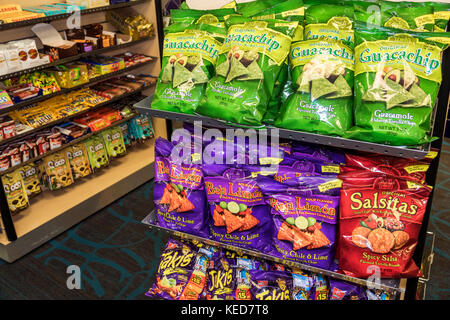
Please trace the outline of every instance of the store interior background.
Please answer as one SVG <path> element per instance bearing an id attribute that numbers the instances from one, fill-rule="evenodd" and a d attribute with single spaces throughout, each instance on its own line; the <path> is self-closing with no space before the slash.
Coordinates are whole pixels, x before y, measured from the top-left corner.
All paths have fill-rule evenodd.
<path id="1" fill-rule="evenodd" d="M 152 286 L 161 253 L 168 238 L 167 234 L 157 230 L 151 230 L 140 221 L 153 209 L 153 181 L 149 181 L 120 199 L 13 263 L 8 263 L 0 259 L 0 299 L 135 299 L 148 299 L 144 293 Z M 448 122 L 446 137 L 444 141 L 428 230 L 435 234 L 434 253 L 430 279 L 427 284 L 425 299 L 427 300 L 450 299 L 450 279 L 448 275 L 448 267 L 450 263 L 450 192 L 450 125 Z M 67 286 L 68 273 L 66 268 L 71 265 L 78 265 L 81 270 L 81 288 L 69 290 Z M 180 1 L 165 1 L 171 6 Z"/>

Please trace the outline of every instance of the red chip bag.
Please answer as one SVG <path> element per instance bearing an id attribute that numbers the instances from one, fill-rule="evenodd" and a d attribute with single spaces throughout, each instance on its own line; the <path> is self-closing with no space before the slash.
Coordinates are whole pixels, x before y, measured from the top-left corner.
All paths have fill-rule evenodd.
<path id="1" fill-rule="evenodd" d="M 386 175 L 380 176 L 361 175 L 355 178 L 350 174 L 339 175 L 343 182 L 340 203 L 340 235 L 338 249 L 339 265 L 343 272 L 352 276 L 365 278 L 371 276 L 378 269 L 381 278 L 392 278 L 415 277 L 420 276 L 419 268 L 415 264 L 412 258 L 417 243 L 420 230 L 431 188 L 414 182 L 396 179 Z"/>
<path id="2" fill-rule="evenodd" d="M 426 173 L 430 165 L 429 163 L 415 160 L 388 156 L 381 156 L 378 154 L 368 154 L 362 155 L 346 154 L 346 165 L 341 168 L 341 172 L 344 173 L 356 170 L 365 170 L 377 174 L 386 174 L 395 177 L 423 183 L 425 181 Z"/>

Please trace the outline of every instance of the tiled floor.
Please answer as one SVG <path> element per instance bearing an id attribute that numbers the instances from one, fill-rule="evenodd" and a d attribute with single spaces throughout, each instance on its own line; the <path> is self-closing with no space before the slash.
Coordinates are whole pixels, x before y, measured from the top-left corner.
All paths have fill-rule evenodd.
<path id="1" fill-rule="evenodd" d="M 150 182 L 138 188 L 121 199 L 12 264 L 0 261 L 0 299 L 146 299 L 144 294 L 153 283 L 154 275 L 167 235 L 157 231 L 151 231 L 140 222 L 152 208 L 152 183 Z M 449 247 L 450 243 L 450 210 L 448 206 L 450 198 L 450 140 L 446 140 L 444 146 L 429 229 L 436 233 L 435 256 L 430 280 L 427 287 L 426 299 L 450 299 L 450 280 L 448 276 L 450 261 Z M 66 268 L 71 265 L 79 266 L 81 271 L 81 289 L 68 289 L 67 284 L 69 275 Z"/>

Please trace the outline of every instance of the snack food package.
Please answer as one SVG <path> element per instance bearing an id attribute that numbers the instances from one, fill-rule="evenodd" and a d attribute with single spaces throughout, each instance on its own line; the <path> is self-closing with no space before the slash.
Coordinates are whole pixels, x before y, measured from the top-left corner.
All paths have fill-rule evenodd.
<path id="1" fill-rule="evenodd" d="M 44 158 L 43 162 L 45 169 L 46 175 L 48 179 L 48 188 L 53 191 L 66 187 L 74 183 L 74 179 L 71 171 L 69 161 L 65 152 L 63 151 L 51 154 Z"/>
<path id="2" fill-rule="evenodd" d="M 194 113 L 205 91 L 206 82 L 213 77 L 214 72 L 214 66 L 220 51 L 223 39 L 225 35 L 225 29 L 205 24 L 191 24 L 187 26 L 184 24 L 172 24 L 167 32 L 165 36 L 162 63 L 162 68 L 158 79 L 151 107 L 155 109 L 186 113 Z"/>
<path id="3" fill-rule="evenodd" d="M 323 39 L 319 40 L 309 40 L 296 42 L 292 44 L 289 57 L 293 83 L 296 83 L 296 92 L 290 96 L 281 108 L 279 116 L 275 122 L 275 126 L 296 130 L 331 135 L 343 136 L 353 123 L 353 86 L 354 60 L 353 49 L 339 40 Z"/>
<path id="4" fill-rule="evenodd" d="M 158 138 L 155 142 L 155 174 L 154 201 L 159 225 L 166 228 L 205 237 L 209 237 L 209 213 L 206 204 L 206 196 L 203 175 L 200 164 L 188 163 L 183 163 L 170 156 L 174 147 L 172 143 L 162 138 Z"/>
<path id="5" fill-rule="evenodd" d="M 448 3 L 439 2 L 435 2 L 432 4 L 433 8 L 434 24 L 433 31 L 436 32 L 445 32 L 447 26 L 450 19 L 450 4 Z"/>
<path id="6" fill-rule="evenodd" d="M 324 275 L 320 274 L 312 274 L 314 280 L 314 284 L 311 291 L 310 300 L 329 300 L 329 286 L 327 280 L 327 279 Z"/>
<path id="7" fill-rule="evenodd" d="M 228 28 L 227 35 L 217 59 L 215 71 L 215 76 L 208 81 L 204 96 L 197 110 L 200 114 L 236 123 L 251 125 L 261 125 L 263 117 L 266 112 L 269 101 L 273 93 L 276 80 L 288 55 L 292 37 L 298 25 L 297 21 L 290 22 L 281 20 L 255 20 L 239 16 L 230 16 L 226 21 Z"/>
<path id="8" fill-rule="evenodd" d="M 2 182 L 5 192 L 6 199 L 10 210 L 11 214 L 16 214 L 20 211 L 27 208 L 29 205 L 29 200 L 27 194 L 22 176 L 19 170 L 15 170 L 11 172 L 1 176 Z"/>
<path id="9" fill-rule="evenodd" d="M 381 21 L 381 25 L 386 27 L 409 30 L 422 31 L 433 31 L 434 25 L 433 3 L 429 2 L 417 2 L 403 1 L 399 2 L 385 1 L 380 2 Z"/>
<path id="10" fill-rule="evenodd" d="M 28 197 L 29 198 L 33 197 L 41 193 L 42 190 L 40 184 L 37 168 L 34 164 L 35 163 L 31 163 L 24 165 L 18 169 L 17 169 L 20 173 L 22 177 L 24 186 Z"/>
<path id="11" fill-rule="evenodd" d="M 254 270 L 250 271 L 251 287 L 252 300 L 291 300 L 292 288 L 293 283 L 292 276 L 288 272 L 282 271 L 271 271 Z"/>
<path id="12" fill-rule="evenodd" d="M 344 281 L 335 279 L 331 277 L 327 280 L 329 280 L 329 300 L 360 300 L 360 288 L 358 285 Z"/>
<path id="13" fill-rule="evenodd" d="M 102 132 L 102 134 L 108 154 L 109 157 L 112 158 L 124 155 L 126 153 L 126 149 L 124 140 L 122 135 L 122 131 L 120 127 L 119 126 L 115 126 Z"/>
<path id="14" fill-rule="evenodd" d="M 293 270 L 292 273 L 293 283 L 292 300 L 310 300 L 310 296 L 312 288 L 314 284 L 314 278 L 301 270 Z"/>
<path id="15" fill-rule="evenodd" d="M 146 294 L 146 296 L 171 300 L 198 300 L 205 287 L 207 267 L 210 259 L 212 255 L 212 251 L 206 248 L 199 248 L 189 243 L 183 242 L 173 239 L 169 239 L 163 252 L 158 267 L 156 274 L 156 281 Z"/>
<path id="16" fill-rule="evenodd" d="M 351 46 L 354 41 L 353 20 L 354 22 L 354 10 L 352 1 L 342 0 L 329 0 L 325 2 L 320 0 L 305 0 L 305 15 L 304 40 L 314 40 L 329 39 L 340 40 Z"/>
<path id="17" fill-rule="evenodd" d="M 394 145 L 406 145 L 411 146 L 423 144 L 432 140 L 427 134 L 431 127 L 431 118 L 442 78 L 441 61 L 441 53 L 448 45 L 432 41 L 426 39 L 428 34 L 405 30 L 401 31 L 387 28 L 373 28 L 357 21 L 355 28 L 356 35 L 355 60 L 355 91 L 354 107 L 355 125 L 344 137 L 379 143 Z M 444 38 L 449 36 L 443 33 Z"/>
<path id="18" fill-rule="evenodd" d="M 76 180 L 81 178 L 87 176 L 92 173 L 87 152 L 86 147 L 83 143 L 80 143 L 69 147 L 65 149 L 70 165 L 74 179 Z"/>
<path id="19" fill-rule="evenodd" d="M 335 251 L 338 213 L 339 205 L 339 190 L 341 181 L 335 177 L 331 176 L 327 178 L 321 177 L 297 177 L 297 185 L 291 181 L 290 185 L 277 182 L 269 177 L 259 177 L 257 181 L 265 196 L 266 203 L 271 207 L 271 214 L 273 221 L 273 255 L 288 260 L 330 270 L 334 267 L 333 262 Z"/>
<path id="20" fill-rule="evenodd" d="M 187 25 L 192 24 L 206 24 L 215 26 L 223 28 L 225 27 L 225 17 L 232 14 L 235 14 L 235 10 L 231 8 L 219 8 L 221 9 L 207 10 L 181 9 L 174 9 L 170 10 L 170 19 L 171 24 L 175 23 L 182 23 Z"/>
<path id="21" fill-rule="evenodd" d="M 389 176 L 382 176 L 373 174 L 355 178 L 355 172 L 338 176 L 344 182 L 341 190 L 339 226 L 339 267 L 347 274 L 358 277 L 370 277 L 376 268 L 379 272 L 381 278 L 388 278 L 417 277 L 421 273 L 412 258 L 417 242 L 429 195 L 431 191 L 431 187 Z"/>
<path id="22" fill-rule="evenodd" d="M 213 240 L 247 248 L 259 250 L 263 252 L 271 252 L 272 224 L 270 216 L 269 208 L 265 203 L 264 197 L 256 181 L 260 169 L 257 167 L 249 168 L 254 171 L 244 169 L 240 169 L 230 166 L 226 167 L 219 171 L 217 176 L 205 176 L 205 187 L 210 210 L 212 218 L 211 225 L 211 237 Z"/>
<path id="23" fill-rule="evenodd" d="M 94 135 L 85 142 L 85 146 L 88 154 L 89 163 L 91 167 L 94 172 L 101 168 L 109 165 L 109 159 L 105 145 L 105 143 L 101 135 Z"/>

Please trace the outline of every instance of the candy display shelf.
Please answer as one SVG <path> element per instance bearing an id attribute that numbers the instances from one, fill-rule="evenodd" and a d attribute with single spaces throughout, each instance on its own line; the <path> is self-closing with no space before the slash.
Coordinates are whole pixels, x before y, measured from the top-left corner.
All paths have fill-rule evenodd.
<path id="1" fill-rule="evenodd" d="M 86 57 L 103 53 L 114 50 L 122 49 L 131 46 L 147 41 L 152 38 L 146 37 L 138 40 L 127 42 L 119 45 L 102 48 L 80 54 L 61 59 L 56 60 L 50 63 L 37 66 L 6 74 L 0 76 L 0 81 L 14 77 L 17 77 L 29 73 L 45 69 L 51 67 L 75 61 Z"/>
<path id="2" fill-rule="evenodd" d="M 154 139 L 132 148 L 127 155 L 112 161 L 108 167 L 83 179 L 68 187 L 57 191 L 45 191 L 32 200 L 31 206 L 12 218 L 17 235 L 17 240 L 9 241 L 4 233 L 0 233 L 0 258 L 9 262 L 14 261 L 93 214 L 147 181 L 153 178 Z"/>
<path id="3" fill-rule="evenodd" d="M 373 143 L 362 141 L 322 135 L 279 128 L 269 126 L 265 126 L 254 129 L 277 129 L 280 138 L 323 145 L 352 150 L 372 152 L 381 154 L 407 158 L 420 159 L 426 158 L 430 151 L 430 145 L 425 146 L 421 149 L 406 148 Z M 134 105 L 140 112 L 148 114 L 153 117 L 157 117 L 176 121 L 192 123 L 196 121 L 201 121 L 203 126 L 207 127 L 224 128 L 238 128 L 238 125 L 200 115 L 185 114 L 167 111 L 152 109 L 150 108 L 152 97 L 148 97 Z"/>
<path id="4" fill-rule="evenodd" d="M 17 22 L 0 24 L 0 31 L 27 26 L 33 25 L 39 23 L 47 23 L 55 20 L 59 20 L 68 18 L 74 13 L 65 13 L 63 14 L 53 15 L 34 19 L 30 19 Z M 132 6 L 144 3 L 149 2 L 149 0 L 130 0 L 132 1 L 120 3 L 113 5 L 104 6 L 80 10 L 80 14 L 83 15 L 95 13 L 100 12 Z"/>
<path id="5" fill-rule="evenodd" d="M 165 231 L 171 235 L 184 239 L 196 241 L 218 247 L 235 251 L 244 254 L 280 263 L 290 267 L 322 274 L 331 277 L 342 280 L 377 289 L 384 290 L 396 294 L 399 299 L 405 291 L 405 285 L 406 281 L 403 279 L 382 279 L 379 283 L 353 277 L 304 264 L 283 259 L 257 251 L 243 248 L 216 241 L 206 238 L 165 228 L 158 225 L 155 211 L 152 211 L 142 222 L 152 228 Z"/>
<path id="6" fill-rule="evenodd" d="M 49 128 L 62 123 L 67 122 L 74 118 L 102 107 L 110 105 L 118 102 L 126 98 L 140 93 L 153 87 L 153 85 L 147 85 L 149 86 L 144 86 L 140 88 L 113 98 L 109 100 L 96 105 L 88 109 L 54 121 L 48 123 L 39 127 L 23 132 L 12 137 L 4 140 L 0 141 L 0 146 L 23 138 L 27 136 L 47 128 Z"/>
<path id="7" fill-rule="evenodd" d="M 39 102 L 44 101 L 55 96 L 61 95 L 81 88 L 88 87 L 103 81 L 110 79 L 141 67 L 153 62 L 155 60 L 152 56 L 152 59 L 148 61 L 132 65 L 123 69 L 119 70 L 113 72 L 98 76 L 89 80 L 89 82 L 75 86 L 71 88 L 63 88 L 59 91 L 50 94 L 38 96 L 34 98 L 29 99 L 0 110 L 0 115 L 7 113 L 20 108 L 26 106 Z"/>

